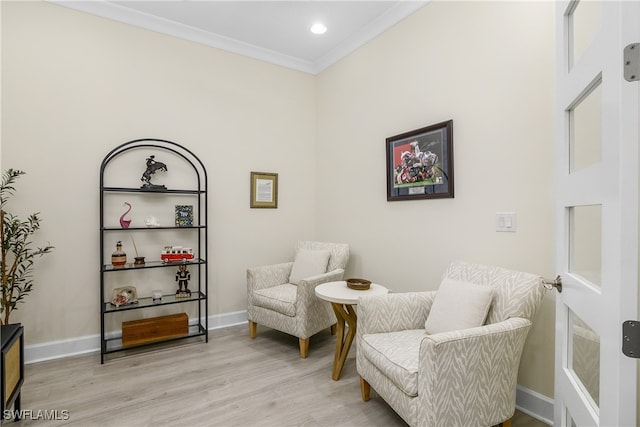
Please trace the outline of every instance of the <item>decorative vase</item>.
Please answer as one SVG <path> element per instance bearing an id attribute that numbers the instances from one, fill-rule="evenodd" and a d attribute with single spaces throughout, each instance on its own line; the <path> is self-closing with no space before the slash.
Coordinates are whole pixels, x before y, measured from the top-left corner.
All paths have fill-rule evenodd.
<path id="1" fill-rule="evenodd" d="M 116 251 L 112 253 L 111 262 L 113 266 L 113 267 L 118 268 L 122 267 L 126 264 L 126 260 L 127 260 L 126 254 L 122 249 L 122 244 L 119 240 L 116 244 Z"/>

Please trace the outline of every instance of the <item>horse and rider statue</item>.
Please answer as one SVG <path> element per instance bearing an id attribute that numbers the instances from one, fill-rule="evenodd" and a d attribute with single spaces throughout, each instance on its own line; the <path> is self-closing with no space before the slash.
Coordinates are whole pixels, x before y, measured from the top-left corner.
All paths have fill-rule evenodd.
<path id="1" fill-rule="evenodd" d="M 166 164 L 156 161 L 154 155 L 150 155 L 146 160 L 146 169 L 141 178 L 144 183 L 140 188 L 147 189 L 151 189 L 155 190 L 160 189 L 165 189 L 167 188 L 163 185 L 152 184 L 150 181 L 154 174 L 158 171 L 162 171 L 166 172 L 168 170 Z"/>

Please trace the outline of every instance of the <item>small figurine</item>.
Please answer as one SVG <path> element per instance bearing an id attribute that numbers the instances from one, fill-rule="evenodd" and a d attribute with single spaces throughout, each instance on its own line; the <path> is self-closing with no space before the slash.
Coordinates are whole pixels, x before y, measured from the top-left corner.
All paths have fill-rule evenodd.
<path id="1" fill-rule="evenodd" d="M 130 224 L 131 224 L 131 220 L 125 219 L 125 216 L 130 212 L 132 207 L 130 203 L 124 201 L 124 205 L 129 207 L 128 208 L 120 217 L 119 221 L 122 228 L 125 229 L 129 228 Z"/>
<path id="2" fill-rule="evenodd" d="M 190 273 L 187 269 L 187 266 L 183 264 L 179 266 L 176 275 L 176 279 L 175 279 L 178 283 L 178 289 L 176 292 L 176 298 L 187 298 L 191 296 L 191 292 L 188 288 L 188 282 L 190 279 Z"/>
<path id="3" fill-rule="evenodd" d="M 153 216 L 150 216 L 145 219 L 145 224 L 146 226 L 151 228 L 154 227 L 159 227 L 160 225 L 158 218 L 157 218 Z"/>
<path id="4" fill-rule="evenodd" d="M 152 177 L 158 170 L 166 172 L 168 170 L 166 164 L 159 162 L 155 161 L 155 155 L 150 155 L 146 160 L 146 169 L 141 178 L 144 183 L 141 187 L 143 189 L 157 190 L 162 189 L 166 189 L 165 185 L 160 185 L 152 184 L 150 181 Z"/>

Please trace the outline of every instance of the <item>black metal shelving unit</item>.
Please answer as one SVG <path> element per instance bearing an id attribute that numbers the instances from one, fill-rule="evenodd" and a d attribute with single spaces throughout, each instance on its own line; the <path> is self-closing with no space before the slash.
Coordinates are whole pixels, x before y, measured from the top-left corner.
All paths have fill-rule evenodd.
<path id="1" fill-rule="evenodd" d="M 208 280 L 207 175 L 205 166 L 195 154 L 185 147 L 174 142 L 161 139 L 138 139 L 121 144 L 109 152 L 103 159 L 100 169 L 100 302 L 101 324 L 101 364 L 104 364 L 106 354 L 150 346 L 157 346 L 158 342 L 133 346 L 123 346 L 121 337 L 107 336 L 105 329 L 105 318 L 121 312 L 127 312 L 180 304 L 193 304 L 197 306 L 197 318 L 195 322 L 191 318 L 188 334 L 180 337 L 167 339 L 161 342 L 167 342 L 197 337 L 201 337 L 208 343 Z M 105 194 L 118 193 L 133 195 L 140 198 L 176 195 L 194 197 L 194 225 L 185 227 L 172 226 L 152 227 L 135 227 L 125 228 L 105 225 Z M 178 157 L 186 161 L 187 169 L 193 172 L 196 184 L 195 188 L 180 189 L 162 188 L 145 188 L 105 186 L 105 175 L 107 167 L 112 161 L 141 150 L 147 150 L 155 153 L 159 152 Z M 144 265 L 127 264 L 123 267 L 116 268 L 106 261 L 110 254 L 105 252 L 105 238 L 111 234 L 135 232 L 148 233 L 162 233 L 164 229 L 188 233 L 196 244 L 197 258 L 184 262 L 146 261 Z M 190 277 L 197 277 L 197 283 L 194 288 L 192 280 L 191 296 L 178 298 L 171 294 L 163 295 L 161 302 L 154 302 L 150 296 L 138 295 L 138 303 L 117 307 L 110 305 L 110 293 L 105 292 L 105 275 L 116 274 L 124 274 L 136 270 L 175 268 L 183 263 L 198 271 Z"/>

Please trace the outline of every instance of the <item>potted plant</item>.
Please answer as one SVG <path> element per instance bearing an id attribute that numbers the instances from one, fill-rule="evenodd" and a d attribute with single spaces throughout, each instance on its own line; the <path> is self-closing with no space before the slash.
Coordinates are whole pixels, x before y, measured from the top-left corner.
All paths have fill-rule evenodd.
<path id="1" fill-rule="evenodd" d="M 20 170 L 9 169 L 3 173 L 0 188 L 0 230 L 1 252 L 0 265 L 2 297 L 0 301 L 0 325 L 9 323 L 10 314 L 17 309 L 17 303 L 23 303 L 26 296 L 32 291 L 33 283 L 32 275 L 35 258 L 51 252 L 54 247 L 49 245 L 44 247 L 34 248 L 31 240 L 32 236 L 40 227 L 40 221 L 39 212 L 29 215 L 26 220 L 21 220 L 18 216 L 4 211 L 5 207 L 10 197 L 15 191 L 14 184 L 17 178 L 26 173 Z"/>

